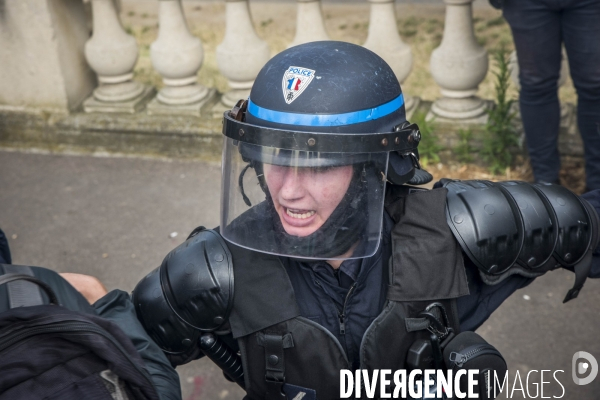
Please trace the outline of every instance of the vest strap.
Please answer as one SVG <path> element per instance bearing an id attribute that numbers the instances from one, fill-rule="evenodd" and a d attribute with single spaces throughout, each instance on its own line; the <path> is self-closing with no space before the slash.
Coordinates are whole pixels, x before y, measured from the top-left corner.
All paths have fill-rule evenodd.
<path id="1" fill-rule="evenodd" d="M 284 341 L 285 335 L 264 334 L 263 338 L 259 344 L 264 346 L 265 350 L 265 361 L 266 371 L 265 378 L 267 386 L 266 400 L 286 400 L 287 396 L 283 391 L 283 386 L 285 382 Z"/>
<path id="2" fill-rule="evenodd" d="M 286 334 L 282 336 L 283 344 L 283 348 L 285 349 L 294 347 L 294 345 L 293 338 L 291 333 L 286 333 Z M 258 331 L 257 336 L 257 340 L 259 345 L 263 347 L 265 347 L 265 338 L 266 334 Z"/>
<path id="3" fill-rule="evenodd" d="M 417 331 L 426 330 L 430 325 L 430 321 L 425 318 L 405 318 L 405 324 L 407 332 L 413 332 Z"/>

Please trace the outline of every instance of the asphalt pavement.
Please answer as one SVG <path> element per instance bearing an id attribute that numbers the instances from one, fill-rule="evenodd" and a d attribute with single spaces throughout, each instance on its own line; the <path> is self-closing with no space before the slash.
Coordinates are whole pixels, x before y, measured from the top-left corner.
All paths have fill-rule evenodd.
<path id="1" fill-rule="evenodd" d="M 186 235 L 198 225 L 213 227 L 219 225 L 220 165 L 201 162 L 131 158 L 105 158 L 81 156 L 34 154 L 0 151 L 0 227 L 7 234 L 13 255 L 13 263 L 43 266 L 62 272 L 77 272 L 97 276 L 111 290 L 117 288 L 130 291 L 143 276 L 158 266 L 166 254 L 185 239 Z M 570 399 L 600 399 L 600 377 L 587 386 L 575 385 L 571 376 L 573 353 L 586 350 L 600 360 L 600 280 L 588 281 L 579 298 L 563 305 L 561 300 L 574 281 L 571 272 L 560 270 L 546 275 L 508 299 L 478 332 L 500 350 L 507 360 L 510 370 L 508 398 L 535 398 L 536 389 L 544 388 L 543 397 Z M 185 399 L 241 399 L 243 391 L 223 378 L 219 370 L 209 360 L 201 360 L 179 369 Z M 515 379 L 516 371 L 520 371 L 521 385 Z M 551 370 L 542 375 L 540 370 Z"/>

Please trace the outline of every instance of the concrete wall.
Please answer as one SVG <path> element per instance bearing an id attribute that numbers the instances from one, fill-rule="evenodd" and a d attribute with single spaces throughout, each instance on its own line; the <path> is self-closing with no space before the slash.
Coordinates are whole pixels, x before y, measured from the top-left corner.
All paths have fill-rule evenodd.
<path id="1" fill-rule="evenodd" d="M 67 111 L 77 108 L 96 86 L 96 77 L 87 64 L 84 55 L 84 45 L 90 34 L 87 25 L 87 19 L 82 0 L 0 0 L 0 107 L 9 106 Z"/>

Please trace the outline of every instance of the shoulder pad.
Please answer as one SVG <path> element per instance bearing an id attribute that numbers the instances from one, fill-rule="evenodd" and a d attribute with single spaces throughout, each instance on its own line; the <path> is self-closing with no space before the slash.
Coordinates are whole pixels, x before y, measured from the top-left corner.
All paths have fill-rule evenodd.
<path id="1" fill-rule="evenodd" d="M 216 331 L 227 321 L 233 305 L 234 278 L 233 273 L 232 256 L 223 238 L 213 230 L 200 229 L 194 231 L 187 240 L 169 253 L 160 266 L 138 283 L 133 293 L 133 299 L 138 317 L 151 337 L 165 350 L 173 352 L 183 351 L 181 344 L 187 345 L 197 342 L 198 331 Z"/>
<path id="2" fill-rule="evenodd" d="M 596 239 L 598 226 L 597 218 L 580 198 L 562 186 L 549 184 L 530 184 L 525 182 L 511 181 L 494 183 L 487 181 L 459 181 L 443 180 L 441 184 L 448 189 L 446 208 L 447 222 L 463 250 L 485 275 L 501 275 L 513 266 L 518 266 L 525 271 L 540 272 L 552 257 L 561 265 L 568 267 L 573 266 L 582 260 Z"/>

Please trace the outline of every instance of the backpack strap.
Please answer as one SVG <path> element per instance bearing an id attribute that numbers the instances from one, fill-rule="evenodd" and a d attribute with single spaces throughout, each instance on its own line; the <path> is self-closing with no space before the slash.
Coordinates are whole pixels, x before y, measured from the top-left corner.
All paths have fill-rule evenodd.
<path id="1" fill-rule="evenodd" d="M 59 304 L 56 295 L 48 285 L 34 277 L 33 270 L 28 266 L 22 266 L 8 265 L 4 264 L 3 267 L 5 274 L 0 276 L 0 284 L 7 284 L 8 293 L 10 308 L 41 305 L 44 303 L 40 290 L 40 286 L 46 292 L 52 304 Z"/>

